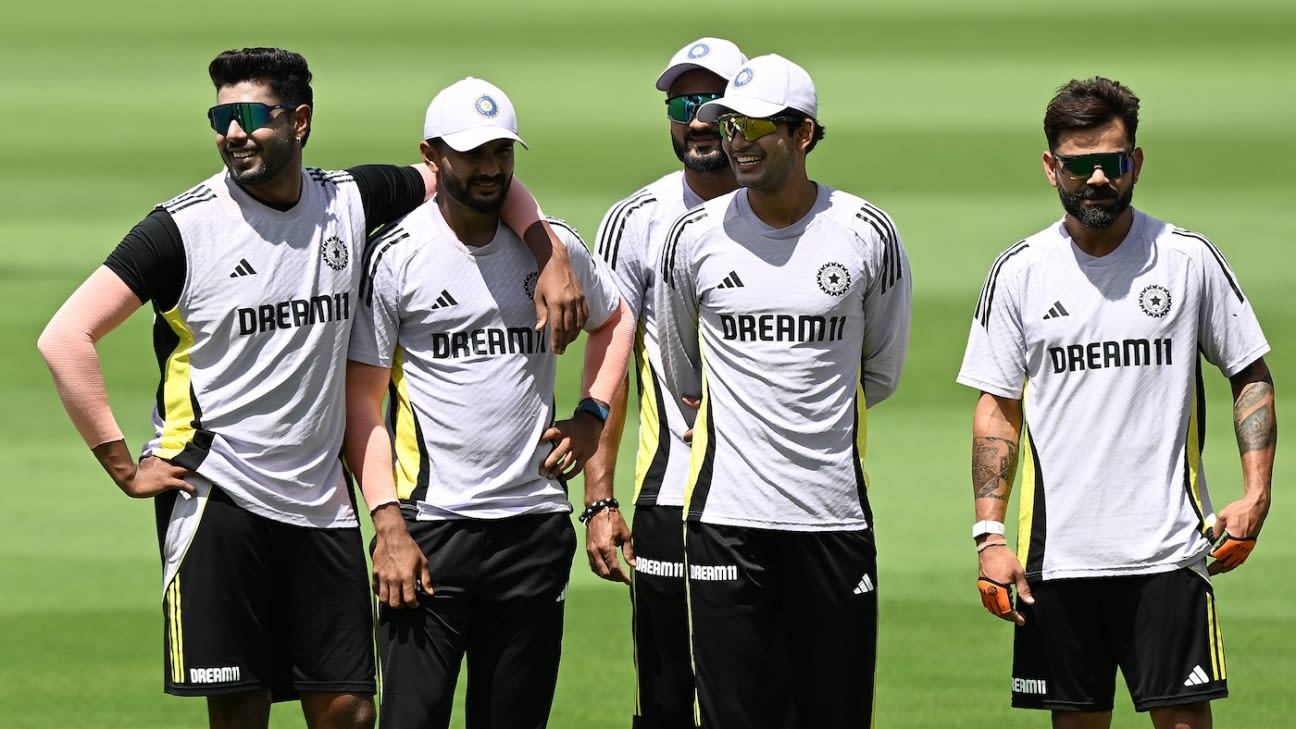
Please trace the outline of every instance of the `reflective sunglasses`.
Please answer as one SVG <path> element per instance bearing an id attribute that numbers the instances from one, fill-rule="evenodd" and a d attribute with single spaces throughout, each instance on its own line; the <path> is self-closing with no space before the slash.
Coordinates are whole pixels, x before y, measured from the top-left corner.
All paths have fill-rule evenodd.
<path id="1" fill-rule="evenodd" d="M 231 121 L 237 121 L 243 132 L 250 132 L 268 125 L 273 118 L 272 112 L 277 109 L 296 110 L 297 104 L 280 104 L 270 105 L 258 102 L 239 102 L 216 105 L 210 108 L 207 113 L 213 130 L 224 135 L 228 130 Z"/>
<path id="2" fill-rule="evenodd" d="M 777 130 L 778 122 L 793 124 L 798 120 L 789 117 L 779 116 L 774 116 L 766 118 L 755 118 L 734 114 L 728 114 L 720 117 L 718 121 L 722 135 L 726 140 L 732 142 L 739 132 L 747 141 L 753 141 L 770 134 Z"/>
<path id="3" fill-rule="evenodd" d="M 1089 179 L 1093 174 L 1095 168 L 1102 168 L 1105 176 L 1110 179 L 1122 177 L 1132 171 L 1134 164 L 1132 153 L 1122 152 L 1112 152 L 1077 155 L 1068 157 L 1053 155 L 1059 167 L 1070 179 Z"/>
<path id="4" fill-rule="evenodd" d="M 686 124 L 690 123 L 696 114 L 699 107 L 703 104 L 721 97 L 720 93 L 702 93 L 698 94 L 690 94 L 666 98 L 667 115 L 670 120 L 677 123 Z"/>

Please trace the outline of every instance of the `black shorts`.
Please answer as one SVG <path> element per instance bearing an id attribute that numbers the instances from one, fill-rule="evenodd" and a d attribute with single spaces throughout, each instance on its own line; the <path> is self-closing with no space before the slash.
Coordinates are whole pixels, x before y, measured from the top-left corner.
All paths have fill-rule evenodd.
<path id="1" fill-rule="evenodd" d="M 351 693 L 371 695 L 376 691 L 370 589 L 361 533 L 358 528 L 322 529 L 292 526 L 257 516 L 236 505 L 222 490 L 212 487 L 175 576 L 166 585 L 163 603 L 166 693 L 188 696 L 205 696 L 269 689 L 275 701 L 297 698 L 300 693 Z M 164 538 L 179 492 L 172 491 L 155 499 L 160 543 Z"/>
<path id="2" fill-rule="evenodd" d="M 695 694 L 689 640 L 684 563 L 682 506 L 639 506 L 634 510 L 633 543 L 637 565 L 632 575 L 632 631 L 636 678 L 635 707 L 633 725 L 634 729 L 693 729 Z"/>
<path id="3" fill-rule="evenodd" d="M 1031 584 L 1035 605 L 1017 605 L 1026 625 L 1015 628 L 1012 703 L 1014 707 L 1070 711 L 1110 711 L 1113 705 L 1117 667 L 1123 674 L 1136 711 L 1207 701 L 1227 696 L 1227 672 L 1212 585 L 1207 577 L 1190 567 L 1170 572 L 1136 576 L 1053 580 Z"/>
<path id="4" fill-rule="evenodd" d="M 876 658 L 878 602 L 875 542 L 871 530 L 824 532 L 789 532 L 687 522 L 685 534 L 688 592 L 700 725 L 709 729 L 799 729 L 809 727 L 847 727 L 865 729 L 872 724 Z"/>
<path id="5" fill-rule="evenodd" d="M 428 558 L 433 583 L 431 596 L 422 595 L 418 609 L 397 609 L 380 605 L 378 639 L 381 667 L 379 726 L 385 729 L 432 729 L 448 727 L 461 663 L 467 654 L 466 712 L 469 726 L 500 727 L 543 727 L 549 716 L 559 667 L 567 586 L 577 540 L 568 512 L 498 519 L 424 522 L 405 520 L 411 535 Z"/>

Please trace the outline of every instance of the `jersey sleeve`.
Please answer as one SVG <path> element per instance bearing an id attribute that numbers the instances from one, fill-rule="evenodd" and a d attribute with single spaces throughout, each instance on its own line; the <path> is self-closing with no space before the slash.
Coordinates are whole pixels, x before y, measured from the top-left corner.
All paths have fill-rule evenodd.
<path id="1" fill-rule="evenodd" d="M 863 385 L 867 407 L 877 405 L 895 392 L 907 353 L 911 318 L 912 278 L 902 241 L 891 218 L 879 209 L 868 205 L 861 213 L 868 213 L 878 224 L 872 245 L 868 248 L 872 278 L 864 296 L 863 308 L 865 323 L 861 360 Z"/>
<path id="2" fill-rule="evenodd" d="M 957 379 L 961 384 L 1005 398 L 1022 399 L 1027 369 L 1027 352 L 1016 284 L 1019 279 L 1011 270 L 1005 270 L 1005 257 L 1013 253 L 1011 249 L 995 261 L 983 285 L 971 326 L 964 357 Z"/>
<path id="3" fill-rule="evenodd" d="M 645 192 L 641 192 L 614 205 L 605 215 L 599 226 L 597 234 L 597 253 L 614 277 L 622 297 L 637 320 L 640 316 L 645 296 L 649 296 L 653 292 L 645 290 L 648 279 L 644 267 L 654 265 L 654 261 L 645 261 L 647 254 L 647 227 L 650 217 L 649 212 L 655 201 Z"/>
<path id="4" fill-rule="evenodd" d="M 1199 258 L 1202 269 L 1203 285 L 1198 344 L 1203 356 L 1230 378 L 1268 352 L 1270 348 L 1248 298 L 1244 294 L 1235 274 L 1218 248 L 1209 240 L 1198 237 L 1204 243 L 1204 252 Z"/>
<path id="5" fill-rule="evenodd" d="M 657 335 L 663 363 L 663 376 L 666 387 L 676 400 L 683 396 L 700 397 L 702 390 L 701 376 L 702 368 L 698 322 L 700 303 L 696 287 L 696 270 L 691 260 L 694 238 L 695 223 L 699 218 L 699 211 L 691 211 L 673 223 L 667 236 L 659 265 L 660 274 L 653 287 L 654 307 L 657 314 Z"/>
<path id="6" fill-rule="evenodd" d="M 589 314 L 585 327 L 586 332 L 600 328 L 618 308 L 621 300 L 621 293 L 611 273 L 602 262 L 590 252 L 575 229 L 563 221 L 552 218 L 546 219 L 566 246 L 571 267 L 579 282 L 584 293 Z"/>
<path id="7" fill-rule="evenodd" d="M 409 236 L 403 227 L 395 227 L 370 240 L 365 257 L 367 264 L 363 272 L 358 298 L 357 316 L 353 324 L 347 358 L 360 363 L 389 368 L 393 365 L 401 318 L 401 298 L 400 273 L 390 248 Z"/>
<path id="8" fill-rule="evenodd" d="M 152 211 L 128 233 L 107 258 L 104 265 L 121 279 L 143 303 L 152 301 L 158 311 L 170 311 L 177 303 L 186 279 L 187 263 L 181 235 L 170 213 L 160 207 Z"/>
<path id="9" fill-rule="evenodd" d="M 388 165 L 362 165 L 347 169 L 355 181 L 360 195 L 365 216 L 366 230 L 371 231 L 399 219 L 419 206 L 426 198 L 426 187 L 422 175 L 412 167 Z"/>

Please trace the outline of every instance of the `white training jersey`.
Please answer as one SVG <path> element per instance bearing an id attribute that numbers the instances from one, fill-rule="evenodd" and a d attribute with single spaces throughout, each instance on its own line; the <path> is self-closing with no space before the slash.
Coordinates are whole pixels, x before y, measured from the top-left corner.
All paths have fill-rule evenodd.
<path id="1" fill-rule="evenodd" d="M 223 171 L 163 205 L 182 236 L 186 268 L 177 305 L 156 315 L 166 323 L 154 327 L 154 344 L 163 373 L 154 414 L 155 435 L 142 451 L 191 469 L 217 485 L 244 509 L 276 521 L 311 527 L 357 526 L 357 522 L 340 461 L 344 425 L 343 370 L 366 231 L 362 198 L 350 173 L 305 169 L 300 201 L 288 211 L 277 211 L 253 199 Z"/>
<path id="2" fill-rule="evenodd" d="M 540 475 L 541 465 L 553 447 L 540 438 L 554 420 L 554 393 L 557 359 L 549 347 L 549 332 L 534 330 L 537 265 L 531 252 L 512 230 L 501 224 L 492 242 L 478 248 L 460 243 L 433 199 L 377 238 L 369 248 L 349 357 L 354 361 L 391 369 L 387 423 L 394 446 L 395 480 L 399 498 L 416 506 L 418 520 L 493 519 L 528 514 L 571 511 L 564 483 Z M 589 309 L 588 330 L 598 329 L 617 310 L 621 300 L 611 276 L 565 222 L 548 220 L 567 247 L 573 271 L 582 286 Z"/>
<path id="3" fill-rule="evenodd" d="M 908 344 L 911 279 L 902 242 L 889 215 L 863 199 L 820 185 L 813 207 L 798 223 L 772 229 L 755 217 L 744 189 L 709 201 L 678 218 L 667 237 L 655 297 L 666 387 L 676 395 L 702 396 L 694 434 L 685 502 L 686 519 L 708 523 L 791 531 L 855 530 L 871 525 L 863 466 L 867 429 L 866 408 L 887 398 L 896 388 Z"/>
<path id="4" fill-rule="evenodd" d="M 657 318 L 653 293 L 662 246 L 672 223 L 684 212 L 704 202 L 687 184 L 682 169 L 664 176 L 611 207 L 600 225 L 597 238 L 597 251 L 614 274 L 623 298 L 636 317 L 637 327 L 634 350 L 639 391 L 639 439 L 635 470 L 635 505 L 640 506 L 682 506 L 689 467 L 689 444 L 684 441 L 683 434 L 693 424 L 695 412 L 685 412 L 679 400 L 671 396 L 663 384 L 661 355 L 657 335 Z"/>
<path id="5" fill-rule="evenodd" d="M 1073 243 L 1061 221 L 1005 250 L 992 265 L 975 312 L 958 382 L 998 396 L 1024 400 L 1018 551 L 1028 577 L 1040 580 L 1167 572 L 1200 561 L 1209 549 L 1204 518 L 1212 511 L 1201 462 L 1204 434 L 1203 358 L 1231 377 L 1270 349 L 1250 305 L 1223 255 L 1209 240 L 1136 211 L 1131 231 L 1115 251 L 1099 258 L 1088 256 Z"/>

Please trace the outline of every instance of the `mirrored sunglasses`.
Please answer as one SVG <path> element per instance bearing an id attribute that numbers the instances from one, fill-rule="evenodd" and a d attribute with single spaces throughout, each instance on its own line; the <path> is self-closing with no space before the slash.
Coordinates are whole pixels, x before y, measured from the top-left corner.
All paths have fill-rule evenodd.
<path id="1" fill-rule="evenodd" d="M 1071 179 L 1089 179 L 1093 174 L 1095 168 L 1101 168 L 1107 178 L 1112 179 L 1122 177 L 1132 171 L 1134 164 L 1132 153 L 1121 152 L 1084 154 L 1066 157 L 1059 155 L 1053 155 L 1060 169 Z"/>
<path id="2" fill-rule="evenodd" d="M 695 116 L 699 107 L 707 102 L 720 98 L 722 94 L 716 93 L 702 93 L 700 94 L 690 94 L 671 97 L 666 99 L 667 115 L 671 121 L 683 124 L 689 124 Z"/>
<path id="3" fill-rule="evenodd" d="M 273 117 L 273 111 L 278 109 L 295 110 L 297 105 L 289 104 L 280 104 L 270 105 L 258 102 L 240 102 L 215 105 L 210 108 L 207 114 L 213 130 L 223 135 L 228 131 L 231 121 L 237 121 L 243 132 L 250 132 L 268 125 Z"/>
<path id="4" fill-rule="evenodd" d="M 731 143 L 739 132 L 747 141 L 753 141 L 770 134 L 777 130 L 778 122 L 791 123 L 796 120 L 786 117 L 776 116 L 765 118 L 755 118 L 734 114 L 722 115 L 718 120 L 722 136 Z"/>

